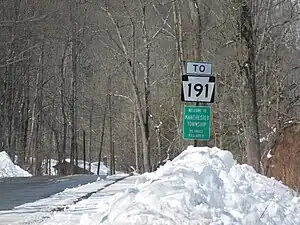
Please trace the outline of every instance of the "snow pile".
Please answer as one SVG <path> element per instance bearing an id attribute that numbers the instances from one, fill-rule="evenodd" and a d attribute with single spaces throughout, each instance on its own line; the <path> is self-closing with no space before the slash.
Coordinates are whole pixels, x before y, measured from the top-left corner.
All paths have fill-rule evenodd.
<path id="1" fill-rule="evenodd" d="M 108 167 L 105 166 L 103 162 L 100 162 L 100 170 L 99 175 L 105 175 L 109 174 L 110 169 L 109 171 Z M 97 174 L 98 164 L 98 162 L 92 162 L 91 165 L 91 172 L 95 174 Z"/>
<path id="2" fill-rule="evenodd" d="M 57 175 L 57 170 L 52 166 L 55 166 L 58 162 L 58 160 L 52 159 L 44 159 L 42 162 L 42 174 L 45 175 Z"/>
<path id="3" fill-rule="evenodd" d="M 300 200 L 292 190 L 279 182 L 256 173 L 252 167 L 236 164 L 230 152 L 214 148 L 190 147 L 172 161 L 168 162 L 155 172 L 142 175 L 136 185 L 124 192 L 119 193 L 114 196 L 107 210 L 103 213 L 100 204 L 98 214 L 83 215 L 88 219 L 83 224 L 94 225 L 99 224 L 108 225 L 203 225 L 300 225 Z"/>
<path id="4" fill-rule="evenodd" d="M 107 175 L 109 173 L 109 169 L 105 166 L 103 162 L 100 162 L 100 168 L 99 175 Z M 97 174 L 98 164 L 98 162 L 92 162 L 91 165 L 91 173 L 96 174 Z M 78 167 L 82 168 L 83 170 L 84 168 L 84 161 L 82 160 L 78 160 Z M 89 162 L 86 161 L 85 163 L 86 167 L 85 166 L 86 170 L 89 170 Z M 69 157 L 68 159 L 66 159 L 67 162 L 71 162 L 70 161 Z"/>
<path id="5" fill-rule="evenodd" d="M 52 175 L 57 175 L 57 171 L 53 166 L 57 165 L 58 161 L 59 160 L 51 159 L 49 164 L 49 160 L 44 160 L 42 164 L 43 171 L 43 175 Z M 103 162 L 101 162 L 100 166 L 100 170 L 99 175 L 105 175 L 109 174 L 109 169 L 105 166 Z M 97 175 L 98 163 L 99 162 L 92 162 L 91 165 L 91 173 Z M 78 160 L 78 167 L 84 169 L 84 161 L 82 160 Z M 86 165 L 85 169 L 88 170 L 89 170 L 89 162 L 86 161 L 85 164 Z M 68 157 L 65 161 L 70 162 L 70 160 Z M 49 167 L 50 169 L 50 171 L 49 171 Z M 50 164 L 50 167 L 49 166 Z"/>
<path id="6" fill-rule="evenodd" d="M 53 166 L 57 165 L 58 161 L 54 159 L 51 159 L 50 162 L 51 167 L 50 168 L 50 174 L 53 175 L 57 175 L 57 171 Z M 43 169 L 43 175 L 49 175 L 49 162 L 48 160 L 44 160 L 42 165 Z M 99 175 L 106 175 L 109 173 L 109 169 L 101 162 L 100 166 L 100 170 Z M 97 175 L 98 163 L 99 162 L 92 162 L 91 165 L 91 173 Z M 84 169 L 84 161 L 82 160 L 78 160 L 78 167 Z M 88 172 L 89 168 L 89 162 L 86 161 L 85 164 L 86 166 L 85 168 Z M 70 160 L 68 157 L 65 161 L 70 162 Z M 48 164 L 48 168 L 47 169 L 46 163 Z"/>
<path id="7" fill-rule="evenodd" d="M 22 169 L 18 166 L 13 163 L 10 158 L 8 154 L 4 151 L 0 152 L 0 178 L 7 177 L 27 177 L 32 176 L 31 174 L 26 171 Z"/>

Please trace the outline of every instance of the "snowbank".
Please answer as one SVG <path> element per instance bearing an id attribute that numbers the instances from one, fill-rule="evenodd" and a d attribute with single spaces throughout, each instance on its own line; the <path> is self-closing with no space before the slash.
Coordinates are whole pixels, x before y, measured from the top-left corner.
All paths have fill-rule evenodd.
<path id="1" fill-rule="evenodd" d="M 300 225 L 300 200 L 291 189 L 277 181 L 258 174 L 249 166 L 236 164 L 231 153 L 214 148 L 189 147 L 171 162 L 166 163 L 155 172 L 142 175 L 136 185 L 126 191 L 115 195 L 106 213 L 101 212 L 100 205 L 98 214 L 89 215 L 89 225 L 101 224 L 106 225 L 156 225 L 296 225 Z"/>
<path id="2" fill-rule="evenodd" d="M 55 166 L 58 162 L 58 160 L 52 159 L 48 160 L 50 159 L 44 159 L 42 162 L 42 173 L 44 176 L 47 175 L 57 175 L 57 170 L 52 166 Z"/>
<path id="3" fill-rule="evenodd" d="M 99 175 L 107 175 L 109 173 L 109 169 L 105 166 L 103 162 L 100 162 L 100 168 Z M 98 162 L 92 162 L 91 165 L 91 173 L 96 174 L 97 174 L 98 164 Z M 84 168 L 84 161 L 82 160 L 78 160 L 78 165 L 80 168 Z M 86 168 L 87 171 L 89 168 L 89 162 L 85 162 Z M 69 157 L 68 159 L 66 159 L 67 162 L 71 162 L 70 161 Z"/>
<path id="4" fill-rule="evenodd" d="M 105 175 L 109 174 L 109 170 L 110 171 L 108 167 L 105 166 L 103 162 L 100 162 L 100 170 L 99 175 Z M 91 165 L 91 172 L 95 174 L 97 174 L 98 162 L 92 162 Z"/>
<path id="5" fill-rule="evenodd" d="M 57 170 L 52 166 L 55 166 L 58 162 L 57 160 L 53 159 L 51 159 L 51 161 L 50 166 L 51 164 L 50 171 L 51 175 L 57 175 Z M 99 175 L 105 175 L 109 174 L 109 169 L 105 166 L 103 162 L 101 162 L 100 166 L 100 170 Z M 43 170 L 43 175 L 49 175 L 49 169 L 50 168 L 46 169 L 46 163 L 49 163 L 48 160 L 44 160 L 42 164 Z M 92 162 L 91 165 L 91 173 L 96 174 L 97 174 L 98 164 L 98 162 Z M 82 160 L 78 160 L 78 166 L 83 169 L 84 169 L 84 161 Z M 86 170 L 90 169 L 89 168 L 89 162 L 86 161 L 85 163 L 86 165 Z M 68 158 L 65 160 L 68 162 L 70 162 L 70 159 Z"/>
<path id="6" fill-rule="evenodd" d="M 9 156 L 6 152 L 2 151 L 1 153 L 0 151 L 0 178 L 7 177 L 25 177 L 32 176 L 31 174 L 26 171 L 22 169 L 18 166 L 14 164 L 11 160 Z"/>

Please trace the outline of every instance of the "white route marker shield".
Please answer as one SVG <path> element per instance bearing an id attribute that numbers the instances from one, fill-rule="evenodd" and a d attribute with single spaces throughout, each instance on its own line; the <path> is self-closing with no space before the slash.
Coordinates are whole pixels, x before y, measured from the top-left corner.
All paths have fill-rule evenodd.
<path id="1" fill-rule="evenodd" d="M 210 103 L 214 102 L 215 82 L 215 77 L 213 76 L 195 76 L 183 75 L 182 78 L 182 85 L 181 100 L 185 102 L 195 102 Z"/>

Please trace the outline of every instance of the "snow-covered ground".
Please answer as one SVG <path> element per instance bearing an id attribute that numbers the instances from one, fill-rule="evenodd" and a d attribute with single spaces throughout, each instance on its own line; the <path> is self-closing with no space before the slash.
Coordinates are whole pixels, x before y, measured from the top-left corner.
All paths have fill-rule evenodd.
<path id="1" fill-rule="evenodd" d="M 53 175 L 57 175 L 57 170 L 54 168 L 52 167 L 55 166 L 58 162 L 58 161 L 54 159 L 50 159 L 50 174 Z M 109 169 L 105 166 L 103 162 L 100 163 L 100 168 L 99 175 L 105 175 L 109 174 Z M 44 160 L 42 165 L 43 169 L 43 174 L 45 175 L 49 175 L 49 169 L 45 169 L 47 168 L 49 168 L 49 160 Z M 91 165 L 91 173 L 96 174 L 97 174 L 98 164 L 98 162 L 92 162 Z M 82 160 L 78 160 L 78 165 L 80 168 L 84 168 L 84 161 Z M 85 162 L 86 167 L 86 170 L 89 170 L 89 162 Z M 68 157 L 65 161 L 70 162 L 70 160 Z M 48 167 L 46 165 L 48 162 Z"/>
<path id="2" fill-rule="evenodd" d="M 103 208 L 99 213 L 83 215 L 84 220 L 89 222 L 80 224 L 93 225 L 99 224 L 108 225 L 127 225 L 131 224 L 140 225 L 144 224 L 161 225 L 257 225 L 300 225 L 300 201 L 295 192 L 279 182 L 256 173 L 253 168 L 246 165 L 237 165 L 230 152 L 214 148 L 199 148 L 190 147 L 172 161 L 160 168 L 155 172 L 142 175 L 137 184 L 127 190 L 112 197 L 109 205 L 103 214 Z"/>
<path id="3" fill-rule="evenodd" d="M 42 163 L 42 174 L 45 175 L 57 175 L 57 170 L 52 166 L 55 166 L 57 164 L 58 160 L 52 159 L 48 160 L 50 159 L 44 159 Z"/>
<path id="4" fill-rule="evenodd" d="M 106 188 L 101 191 L 94 194 L 88 199 L 85 199 L 77 204 L 72 205 L 68 208 L 63 211 L 53 213 L 51 216 L 43 220 L 42 222 L 40 221 L 33 223 L 29 223 L 32 225 L 74 225 L 79 224 L 81 225 L 90 224 L 93 222 L 100 225 L 99 214 L 105 213 L 109 207 L 110 203 L 112 202 L 113 196 L 117 193 L 121 193 L 126 192 L 126 190 L 130 188 L 135 184 L 137 177 L 130 177 Z M 109 182 L 107 181 L 102 181 L 100 187 L 104 187 L 102 182 Z M 18 225 L 24 225 L 22 224 L 18 223 Z M 90 188 L 94 185 L 92 184 Z M 92 216 L 95 215 L 95 217 Z"/>
<path id="5" fill-rule="evenodd" d="M 84 225 L 183 225 L 300 225 L 300 199 L 295 192 L 279 182 L 256 173 L 253 168 L 246 165 L 237 165 L 230 152 L 221 150 L 217 148 L 190 147 L 172 161 L 168 162 L 155 172 L 131 177 L 108 187 L 84 200 L 72 205 L 63 211 L 48 214 L 40 221 L 22 224 L 63 225 L 79 224 Z M 89 188 L 104 185 L 100 183 L 94 183 L 89 186 L 81 186 L 82 191 Z M 47 205 L 53 204 L 47 199 Z M 38 203 L 32 203 L 31 207 Z"/>
<path id="6" fill-rule="evenodd" d="M 4 151 L 0 152 L 0 178 L 9 177 L 27 177 L 32 176 L 31 174 L 26 171 L 22 169 L 18 166 L 13 163 L 10 158 L 8 154 Z"/>
<path id="7" fill-rule="evenodd" d="M 32 176 L 31 174 L 21 168 L 17 165 L 13 163 L 9 156 L 6 152 L 2 151 L 1 153 L 0 151 L 0 178 L 3 177 L 23 177 Z M 43 175 L 57 175 L 57 170 L 52 167 L 56 165 L 58 161 L 54 159 L 50 159 L 50 163 L 49 165 L 49 160 L 43 160 L 42 165 L 42 169 Z M 101 162 L 100 165 L 100 170 L 99 175 L 105 175 L 109 174 L 109 169 L 105 166 L 103 162 Z M 97 174 L 98 164 L 98 162 L 92 162 L 91 165 L 91 173 L 96 174 Z M 82 168 L 84 168 L 84 164 L 83 160 L 78 160 L 78 166 Z M 85 162 L 87 171 L 89 168 L 89 162 Z M 66 159 L 67 162 L 70 162 L 70 159 Z M 29 159 L 32 160 L 32 158 Z"/>
<path id="8" fill-rule="evenodd" d="M 102 163 L 104 162 L 100 162 L 100 170 L 99 175 L 107 175 L 109 173 L 109 169 Z M 98 164 L 98 162 L 92 162 L 91 165 L 91 173 L 96 174 L 97 174 Z M 78 160 L 78 165 L 80 168 L 84 168 L 84 161 L 82 160 Z M 89 162 L 86 162 L 85 164 L 86 166 L 87 171 L 89 168 Z M 70 159 L 66 159 L 67 162 L 70 162 Z"/>
<path id="9" fill-rule="evenodd" d="M 113 183 L 118 179 L 129 175 L 123 174 L 121 175 L 116 175 L 107 177 L 104 181 L 98 178 L 96 182 L 91 183 L 73 188 L 68 188 L 61 192 L 53 195 L 47 198 L 43 199 L 37 201 L 24 204 L 16 207 L 12 210 L 6 210 L 0 211 L 0 225 L 22 225 L 29 224 L 34 225 L 34 224 L 38 225 L 50 221 L 54 221 L 55 217 L 61 215 L 66 216 L 67 212 L 71 210 L 74 215 L 70 218 L 65 221 L 70 222 L 72 218 L 77 219 L 76 215 L 76 211 L 72 211 L 75 206 L 80 208 L 81 201 L 75 205 L 78 200 L 89 193 L 92 193 L 104 188 L 109 185 Z M 91 206 L 92 198 L 90 198 L 88 204 L 86 205 L 83 203 L 84 207 L 83 211 L 88 212 L 88 206 Z M 56 225 L 64 224 L 65 218 L 61 218 L 61 220 Z M 78 211 L 77 213 L 80 219 L 81 215 L 81 211 Z M 82 200 L 84 203 L 87 200 Z M 121 187 L 125 188 L 122 184 Z M 60 214 L 60 210 L 62 211 Z"/>

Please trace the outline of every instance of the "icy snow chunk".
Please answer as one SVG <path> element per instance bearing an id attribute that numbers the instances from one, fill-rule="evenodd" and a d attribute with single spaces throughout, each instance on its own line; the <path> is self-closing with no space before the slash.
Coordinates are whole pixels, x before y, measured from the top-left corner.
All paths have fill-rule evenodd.
<path id="1" fill-rule="evenodd" d="M 221 188 L 222 185 L 223 187 L 223 183 L 222 181 L 219 177 L 217 173 L 213 168 L 209 166 L 205 166 L 200 174 L 196 177 L 199 182 L 208 189 L 217 189 Z"/>
<path id="2" fill-rule="evenodd" d="M 242 220 L 242 224 L 245 225 L 256 225 L 263 224 L 260 222 L 260 218 L 258 214 L 256 214 L 258 213 L 254 211 L 252 212 L 251 212 L 245 216 Z"/>

